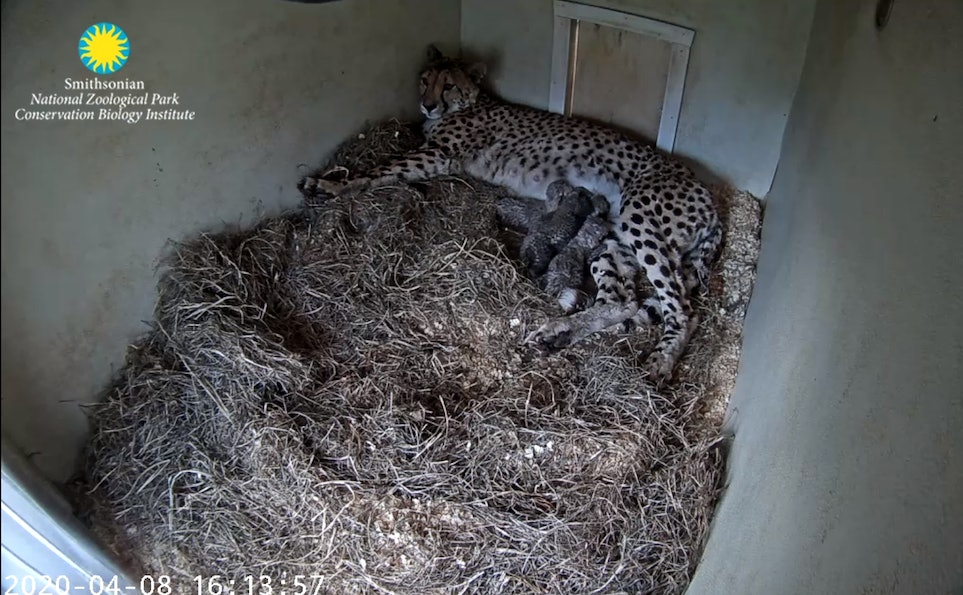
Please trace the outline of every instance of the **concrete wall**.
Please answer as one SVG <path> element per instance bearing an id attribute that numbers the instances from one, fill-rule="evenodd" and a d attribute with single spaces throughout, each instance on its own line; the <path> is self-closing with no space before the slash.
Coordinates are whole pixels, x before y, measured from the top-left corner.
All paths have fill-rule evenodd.
<path id="1" fill-rule="evenodd" d="M 758 280 L 747 321 L 742 367 L 730 409 L 730 423 L 735 432 L 728 486 L 690 594 L 957 594 L 963 592 L 963 255 L 963 172 L 960 149 L 963 121 L 963 4 L 956 0 L 897 1 L 887 29 L 874 30 L 874 0 L 821 0 L 817 9 L 810 49 L 767 211 Z"/>
<path id="2" fill-rule="evenodd" d="M 154 298 L 154 265 L 166 242 L 227 223 L 249 223 L 260 215 L 298 204 L 298 163 L 317 164 L 334 145 L 369 119 L 416 115 L 416 77 L 429 41 L 451 51 L 458 46 L 460 5 L 457 0 L 418 0 L 418 10 L 403 0 L 355 0 L 315 6 L 276 0 L 243 0 L 140 2 L 50 0 L 4 0 L 2 10 L 2 431 L 25 449 L 45 473 L 58 480 L 69 472 L 87 425 L 77 404 L 91 400 L 123 360 L 125 345 L 146 329 Z M 64 78 L 95 78 L 77 59 L 78 38 L 89 25 L 101 21 L 113 22 L 126 30 L 132 44 L 130 62 L 112 78 L 144 80 L 150 92 L 179 93 L 183 107 L 197 112 L 193 122 L 21 122 L 14 119 L 16 108 L 29 107 L 32 92 L 63 93 Z"/>
<path id="3" fill-rule="evenodd" d="M 584 0 L 584 4 L 591 4 L 665 21 L 695 29 L 675 151 L 721 179 L 761 197 L 767 194 L 776 167 L 786 121 L 802 68 L 814 1 L 776 2 L 768 0 L 744 0 L 736 3 L 708 0 Z M 553 32 L 553 0 L 462 0 L 461 36 L 464 49 L 494 60 L 491 80 L 494 90 L 508 100 L 543 108 L 548 106 Z"/>

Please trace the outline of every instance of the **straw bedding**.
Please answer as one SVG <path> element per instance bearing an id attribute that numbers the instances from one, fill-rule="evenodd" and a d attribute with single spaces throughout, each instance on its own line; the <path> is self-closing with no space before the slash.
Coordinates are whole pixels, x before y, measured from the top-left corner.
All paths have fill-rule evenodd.
<path id="1" fill-rule="evenodd" d="M 174 246 L 162 274 L 152 330 L 130 349 L 125 367 L 89 415 L 93 430 L 74 492 L 78 508 L 100 537 L 130 566 L 132 574 L 170 575 L 180 592 L 198 592 L 192 576 L 271 580 L 276 590 L 300 577 L 316 593 L 681 593 L 694 570 L 720 488 L 724 455 L 718 429 L 738 361 L 742 321 L 754 274 L 760 213 L 753 197 L 717 189 L 728 236 L 707 296 L 697 304 L 703 320 L 673 382 L 660 391 L 647 383 L 638 366 L 658 334 L 655 328 L 604 334 L 568 350 L 545 355 L 522 343 L 527 334 L 559 309 L 525 274 L 517 258 L 517 237 L 496 228 L 494 206 L 503 191 L 471 179 L 440 179 L 417 187 L 395 186 L 313 205 L 246 229 L 205 235 Z M 418 143 L 417 135 L 404 125 L 390 121 L 349 142 L 334 156 L 334 164 L 360 170 Z"/>

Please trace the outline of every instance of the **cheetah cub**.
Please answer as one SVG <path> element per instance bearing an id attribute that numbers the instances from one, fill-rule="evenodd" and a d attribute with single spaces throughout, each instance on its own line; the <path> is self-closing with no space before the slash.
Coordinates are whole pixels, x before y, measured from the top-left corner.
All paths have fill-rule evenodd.
<path id="1" fill-rule="evenodd" d="M 642 367 L 656 383 L 670 377 L 692 334 L 696 320 L 690 298 L 705 282 L 722 240 L 722 229 L 709 192 L 687 167 L 649 145 L 606 126 L 502 101 L 480 89 L 486 68 L 445 57 L 433 47 L 429 49 L 429 64 L 420 74 L 420 108 L 425 118 L 425 143 L 419 149 L 385 165 L 337 180 L 309 176 L 300 181 L 299 188 L 307 196 L 344 194 L 400 181 L 420 181 L 437 176 L 467 174 L 508 188 L 523 197 L 543 198 L 549 185 L 559 179 L 607 198 L 613 233 L 604 240 L 590 267 L 598 290 L 592 307 L 546 322 L 527 339 L 545 348 L 562 348 L 602 330 L 632 320 L 662 324 L 662 336 Z M 641 269 L 655 289 L 657 304 L 640 304 L 633 288 L 635 269 Z"/>
<path id="2" fill-rule="evenodd" d="M 609 207 L 605 196 L 593 195 L 583 188 L 575 188 L 562 179 L 549 184 L 544 209 L 531 205 L 530 201 L 506 198 L 495 207 L 501 224 L 527 233 L 521 245 L 520 253 L 521 259 L 540 287 L 558 300 L 564 312 L 570 313 L 586 304 L 587 296 L 582 290 L 586 280 L 585 275 L 590 254 L 598 247 L 609 228 L 606 218 Z"/>

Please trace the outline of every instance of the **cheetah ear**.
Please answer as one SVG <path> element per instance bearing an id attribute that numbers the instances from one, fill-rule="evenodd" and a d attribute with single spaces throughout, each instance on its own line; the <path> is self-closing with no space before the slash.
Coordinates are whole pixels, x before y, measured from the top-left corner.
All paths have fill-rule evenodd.
<path id="1" fill-rule="evenodd" d="M 427 53 L 427 57 L 429 62 L 435 62 L 442 59 L 443 55 L 439 49 L 433 44 L 428 46 Z"/>
<path id="2" fill-rule="evenodd" d="M 607 216 L 610 210 L 610 204 L 605 196 L 600 194 L 597 194 L 592 197 L 592 201 L 594 209 L 594 215 L 601 217 Z"/>
<path id="3" fill-rule="evenodd" d="M 564 198 L 573 188 L 566 180 L 557 180 L 548 185 L 546 192 L 545 211 L 552 212 L 556 210 Z"/>
<path id="4" fill-rule="evenodd" d="M 481 82 L 487 74 L 487 67 L 484 63 L 476 62 L 467 67 L 466 73 L 475 84 Z"/>

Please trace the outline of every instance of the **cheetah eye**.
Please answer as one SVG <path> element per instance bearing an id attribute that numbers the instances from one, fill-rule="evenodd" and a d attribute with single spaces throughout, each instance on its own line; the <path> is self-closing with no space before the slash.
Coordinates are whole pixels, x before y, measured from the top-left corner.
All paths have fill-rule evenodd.
<path id="1" fill-rule="evenodd" d="M 443 87 L 443 91 L 448 91 L 454 88 L 454 85 L 450 83 L 446 83 Z"/>

